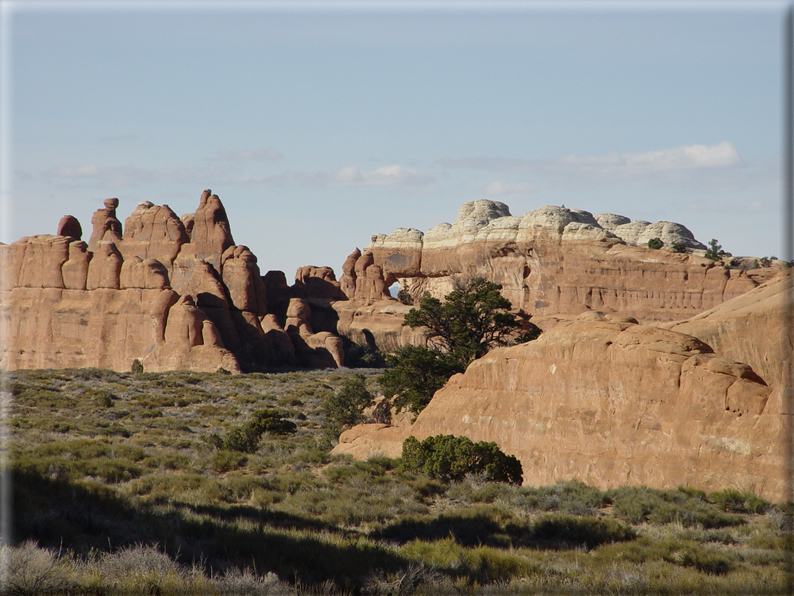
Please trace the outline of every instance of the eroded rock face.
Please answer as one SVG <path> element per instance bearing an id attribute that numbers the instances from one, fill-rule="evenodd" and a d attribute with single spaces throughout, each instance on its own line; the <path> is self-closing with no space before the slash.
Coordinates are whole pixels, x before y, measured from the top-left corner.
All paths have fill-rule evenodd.
<path id="1" fill-rule="evenodd" d="M 347 298 L 351 300 L 355 298 L 356 284 L 356 277 L 355 266 L 358 260 L 361 256 L 361 252 L 357 247 L 346 259 L 342 267 L 343 274 L 340 280 L 340 288 Z"/>
<path id="2" fill-rule="evenodd" d="M 307 366 L 320 368 L 344 366 L 344 345 L 342 339 L 332 333 L 325 331 L 315 333 L 309 321 L 311 314 L 311 308 L 307 301 L 300 298 L 291 298 L 286 315 L 286 325 L 285 330 L 292 340 L 297 357 Z"/>
<path id="3" fill-rule="evenodd" d="M 459 283 L 478 276 L 503 285 L 502 293 L 516 308 L 535 315 L 563 313 L 576 314 L 589 310 L 623 313 L 646 321 L 672 321 L 689 317 L 749 291 L 774 274 L 766 269 L 729 268 L 698 256 L 704 248 L 684 226 L 670 222 L 632 222 L 627 218 L 612 214 L 593 215 L 585 211 L 553 206 L 546 206 L 518 217 L 511 216 L 506 204 L 481 199 L 464 204 L 455 223 L 437 225 L 423 234 L 417 230 L 402 228 L 389 235 L 376 234 L 350 275 L 356 280 L 355 300 L 364 302 L 380 291 L 378 287 L 365 290 L 357 284 L 362 276 L 360 261 L 366 258 L 366 267 L 379 266 L 387 287 L 398 279 L 417 301 L 426 291 L 441 299 Z M 696 250 L 694 254 L 678 254 L 666 249 L 652 250 L 647 248 L 647 240 L 660 237 L 668 248 L 675 242 Z"/>
<path id="4" fill-rule="evenodd" d="M 169 270 L 173 262 L 183 245 L 189 241 L 189 237 L 181 220 L 167 205 L 157 206 L 148 201 L 140 202 L 129 217 L 125 221 L 123 240 L 120 247 L 125 260 L 135 256 L 143 260 L 151 258 L 159 261 Z"/>
<path id="5" fill-rule="evenodd" d="M 685 485 L 710 490 L 751 487 L 767 498 L 779 499 L 783 496 L 786 474 L 782 437 L 783 425 L 781 391 L 768 387 L 748 365 L 717 357 L 708 345 L 692 336 L 636 324 L 597 313 L 587 313 L 577 320 L 561 321 L 537 340 L 514 347 L 495 350 L 471 364 L 464 374 L 456 375 L 441 389 L 411 427 L 358 428 L 343 434 L 335 451 L 363 458 L 376 452 L 399 457 L 402 441 L 410 434 L 420 439 L 439 434 L 465 435 L 475 441 L 494 441 L 507 453 L 516 455 L 523 464 L 525 484 L 538 485 L 574 478 L 603 488 L 625 484 L 643 484 L 664 489 Z"/>
<path id="6" fill-rule="evenodd" d="M 104 201 L 104 208 L 96 211 L 92 217 L 91 221 L 93 230 L 88 245 L 89 250 L 93 252 L 100 241 L 104 240 L 116 243 L 122 241 L 122 227 L 120 222 L 116 217 L 116 212 L 119 202 L 118 198 L 111 198 Z"/>
<path id="7" fill-rule="evenodd" d="M 223 206 L 218 196 L 213 194 L 210 189 L 206 189 L 201 196 L 199 207 L 194 213 L 182 217 L 195 258 L 205 260 L 211 264 L 218 273 L 222 273 L 222 265 L 221 258 L 225 251 L 234 244 L 227 215 Z"/>
<path id="8" fill-rule="evenodd" d="M 295 282 L 292 290 L 294 294 L 299 294 L 304 298 L 310 299 L 333 300 L 345 300 L 348 298 L 341 285 L 336 279 L 335 274 L 332 268 L 327 266 L 320 267 L 314 266 L 305 266 L 298 269 L 295 276 Z"/>
<path id="9" fill-rule="evenodd" d="M 221 367 L 237 373 L 244 366 L 343 366 L 343 341 L 328 330 L 313 331 L 307 319 L 297 326 L 294 335 L 287 332 L 268 308 L 267 289 L 251 250 L 233 243 L 228 220 L 219 198 L 206 189 L 196 212 L 180 219 L 170 208 L 142 201 L 127 219 L 125 232 L 116 216 L 117 199 L 108 199 L 92 218 L 93 230 L 89 244 L 79 240 L 82 230 L 76 219 L 66 215 L 58 225 L 59 236 L 43 235 L 24 238 L 8 246 L 0 245 L 0 295 L 4 323 L 10 331 L 9 342 L 0 353 L 0 368 L 29 368 L 98 367 L 129 371 L 135 358 L 149 371 L 180 369 L 214 371 Z M 305 293 L 325 291 L 329 298 L 343 297 L 330 267 L 302 269 L 299 291 Z"/>
<path id="10" fill-rule="evenodd" d="M 338 317 L 336 328 L 338 333 L 350 339 L 353 343 L 389 353 L 408 345 L 426 345 L 426 336 L 421 328 L 415 329 L 402 325 L 405 315 L 412 307 L 404 305 L 392 299 L 378 301 L 363 305 L 353 301 L 338 301 L 331 304 Z"/>
<path id="11" fill-rule="evenodd" d="M 82 228 L 78 220 L 74 216 L 66 215 L 60 221 L 55 235 L 62 236 L 72 237 L 75 240 L 80 240 L 82 237 Z"/>
<path id="12" fill-rule="evenodd" d="M 723 303 L 690 319 L 665 325 L 669 329 L 695 336 L 712 346 L 717 353 L 724 357 L 748 363 L 770 386 L 779 387 L 783 385 L 787 369 L 791 362 L 794 346 L 790 324 L 786 319 L 786 300 L 787 284 L 791 283 L 792 269 L 781 270 L 776 277 L 753 290 Z"/>

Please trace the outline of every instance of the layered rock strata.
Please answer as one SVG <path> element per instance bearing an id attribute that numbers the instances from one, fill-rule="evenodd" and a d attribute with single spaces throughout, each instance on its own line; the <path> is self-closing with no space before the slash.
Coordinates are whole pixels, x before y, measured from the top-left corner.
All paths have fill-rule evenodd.
<path id="1" fill-rule="evenodd" d="M 344 352 L 338 347 L 339 338 L 314 333 L 307 321 L 299 321 L 293 334 L 285 327 L 286 321 L 268 310 L 267 289 L 253 253 L 245 246 L 235 245 L 226 213 L 219 198 L 206 189 L 195 213 L 178 217 L 167 205 L 157 206 L 147 201 L 139 204 L 122 226 L 116 215 L 119 199 L 108 199 L 92 218 L 93 231 L 88 243 L 81 241 L 82 229 L 75 217 L 65 216 L 58 224 L 58 234 L 26 237 L 10 245 L 0 246 L 2 319 L 8 341 L 0 353 L 0 367 L 6 369 L 35 368 L 98 367 L 129 371 L 134 360 L 140 360 L 147 371 L 181 369 L 214 371 L 220 368 L 239 372 L 242 366 L 342 366 Z M 333 271 L 321 268 L 303 272 L 302 283 L 313 286 L 333 278 Z M 337 289 L 336 298 L 344 295 Z"/>
<path id="2" fill-rule="evenodd" d="M 522 461 L 525 483 L 536 486 L 573 478 L 604 488 L 624 484 L 642 484 L 663 489 L 686 485 L 708 490 L 729 488 L 753 489 L 766 498 L 781 499 L 788 471 L 784 457 L 782 391 L 768 387 L 750 366 L 719 357 L 706 344 L 692 336 L 637 324 L 629 318 L 588 312 L 575 320 L 561 321 L 534 341 L 514 347 L 499 349 L 472 363 L 464 374 L 454 376 L 410 426 L 396 427 L 380 424 L 357 427 L 343 434 L 335 451 L 365 458 L 373 454 L 400 455 L 402 442 L 410 434 L 420 439 L 439 434 L 465 435 L 473 440 L 495 441 L 505 452 L 516 455 Z"/>
<path id="3" fill-rule="evenodd" d="M 733 267 L 702 258 L 704 247 L 684 226 L 670 222 L 649 223 L 611 214 L 593 215 L 585 211 L 552 206 L 546 206 L 518 217 L 511 216 L 507 204 L 488 200 L 466 202 L 460 209 L 458 219 L 452 224 L 442 223 L 423 233 L 415 229 L 401 228 L 389 235 L 376 234 L 363 254 L 372 254 L 368 265 L 379 266 L 385 282 L 399 280 L 417 300 L 426 291 L 440 298 L 454 289 L 458 282 L 480 276 L 502 285 L 502 293 L 518 310 L 537 315 L 564 313 L 576 314 L 589 310 L 623 313 L 645 321 L 670 321 L 684 319 L 747 292 L 774 275 L 776 271 L 761 268 Z M 666 248 L 655 250 L 646 247 L 650 238 L 662 238 Z M 677 243 L 691 250 L 692 254 L 679 254 L 666 249 Z M 361 302 L 366 294 L 355 285 L 355 298 Z M 343 285 L 349 293 L 352 283 L 344 277 Z M 347 275 L 357 281 L 360 274 L 355 270 Z"/>

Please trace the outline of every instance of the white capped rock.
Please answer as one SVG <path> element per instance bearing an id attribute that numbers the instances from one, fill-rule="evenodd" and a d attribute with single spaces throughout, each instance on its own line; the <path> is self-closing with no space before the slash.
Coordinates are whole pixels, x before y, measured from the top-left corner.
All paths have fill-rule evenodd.
<path id="1" fill-rule="evenodd" d="M 614 232 L 614 228 L 620 225 L 626 224 L 631 222 L 630 218 L 616 214 L 607 213 L 603 214 L 594 215 L 596 220 L 602 228 Z"/>
<path id="2" fill-rule="evenodd" d="M 638 242 L 639 237 L 650 224 L 651 223 L 643 220 L 636 220 L 625 224 L 619 225 L 612 230 L 611 231 L 629 245 L 636 246 Z"/>

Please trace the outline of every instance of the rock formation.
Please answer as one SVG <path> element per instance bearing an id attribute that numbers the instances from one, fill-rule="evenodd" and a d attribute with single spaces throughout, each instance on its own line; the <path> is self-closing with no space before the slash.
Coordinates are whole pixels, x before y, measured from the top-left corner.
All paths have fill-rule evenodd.
<path id="1" fill-rule="evenodd" d="M 702 246 L 685 227 L 669 222 L 633 222 L 622 216 L 547 206 L 519 217 L 511 216 L 506 204 L 487 200 L 466 202 L 454 224 L 439 224 L 426 233 L 404 227 L 389 235 L 375 235 L 365 251 L 356 250 L 344 262 L 339 282 L 330 267 L 301 266 L 291 287 L 282 272 L 260 273 L 257 257 L 245 246 L 235 244 L 221 199 L 206 189 L 195 212 L 178 217 L 168 206 L 140 202 L 122 226 L 116 215 L 119 199 L 107 199 L 92 217 L 92 232 L 87 242 L 82 241 L 82 228 L 75 218 L 67 215 L 58 223 L 57 234 L 28 237 L 1 248 L 3 316 L 11 332 L 11 343 L 0 356 L 0 365 L 11 368 L 47 366 L 62 360 L 65 366 L 100 366 L 129 370 L 132 359 L 141 359 L 148 371 L 179 367 L 207 370 L 270 366 L 339 366 L 351 342 L 388 352 L 408 344 L 424 344 L 424 332 L 401 326 L 409 307 L 391 298 L 388 288 L 399 280 L 416 299 L 426 291 L 442 297 L 467 278 L 483 276 L 503 285 L 503 293 L 522 316 L 539 318 L 597 310 L 624 314 L 648 321 L 681 321 L 745 293 L 778 273 L 782 265 L 758 269 L 753 259 L 738 259 L 732 267 L 699 257 Z M 651 237 L 693 248 L 694 255 L 642 247 Z M 745 348 L 734 353 L 769 375 L 759 359 L 762 348 Z M 166 333 L 170 320 L 192 332 Z M 102 347 L 109 336 L 119 345 Z M 24 336 L 32 324 L 37 336 Z M 62 323 L 69 334 L 57 335 Z M 170 317 L 175 307 L 180 317 Z"/>
<path id="2" fill-rule="evenodd" d="M 647 223 L 612 214 L 593 215 L 585 211 L 551 206 L 546 206 L 518 217 L 511 215 L 506 204 L 488 200 L 466 202 L 460 209 L 458 219 L 452 224 L 442 223 L 423 233 L 415 229 L 401 228 L 389 235 L 375 234 L 351 273 L 345 272 L 346 293 L 350 291 L 349 276 L 356 280 L 355 300 L 372 300 L 377 288 L 366 293 L 358 285 L 360 260 L 368 254 L 367 267 L 379 266 L 386 286 L 398 279 L 417 300 L 426 291 L 439 298 L 452 291 L 458 281 L 480 276 L 502 285 L 502 293 L 516 308 L 533 315 L 566 313 L 576 314 L 589 310 L 621 313 L 647 321 L 670 321 L 684 319 L 747 292 L 777 273 L 767 268 L 732 267 L 703 258 L 703 247 L 684 226 L 670 222 Z M 647 247 L 647 240 L 659 237 L 666 247 L 655 251 Z M 693 254 L 679 254 L 666 249 L 677 243 L 692 250 Z"/>
<path id="3" fill-rule="evenodd" d="M 119 202 L 118 198 L 109 198 L 104 201 L 104 208 L 96 211 L 92 217 L 91 221 L 93 230 L 88 245 L 88 249 L 93 252 L 95 248 L 100 241 L 105 240 L 112 242 L 118 242 L 122 240 L 122 225 L 116 217 L 116 212 Z"/>
<path id="4" fill-rule="evenodd" d="M 782 392 L 766 385 L 750 366 L 721 358 L 696 337 L 638 324 L 629 318 L 591 312 L 581 315 L 575 320 L 561 320 L 537 340 L 514 347 L 498 349 L 471 364 L 464 374 L 457 375 L 439 392 L 411 426 L 395 427 L 379 424 L 356 427 L 343 434 L 335 451 L 363 458 L 376 453 L 399 457 L 402 442 L 409 434 L 421 439 L 438 434 L 466 435 L 473 440 L 495 441 L 506 453 L 515 454 L 523 464 L 525 484 L 540 485 L 573 478 L 601 487 L 631 483 L 671 489 L 683 484 L 711 491 L 726 488 L 753 489 L 767 498 L 781 499 L 785 486 Z"/>
<path id="5" fill-rule="evenodd" d="M 422 329 L 412 329 L 402 324 L 405 315 L 412 307 L 404 305 L 393 299 L 376 301 L 368 304 L 361 304 L 355 301 L 342 301 L 331 303 L 337 316 L 336 329 L 339 334 L 359 345 L 377 349 L 388 353 L 407 345 L 426 345 L 426 336 Z"/>
<path id="6" fill-rule="evenodd" d="M 0 303 L 8 340 L 0 355 L 0 367 L 5 369 L 32 368 L 98 367 L 129 371 L 134 360 L 140 360 L 147 371 L 180 369 L 213 371 L 222 368 L 239 373 L 241 366 L 343 366 L 342 340 L 328 332 L 314 333 L 308 321 L 300 321 L 292 335 L 285 328 L 285 321 L 268 310 L 267 289 L 254 256 L 247 247 L 234 244 L 225 210 L 218 196 L 205 189 L 196 212 L 179 217 L 166 205 L 157 206 L 147 201 L 139 204 L 122 226 L 116 216 L 119 199 L 107 199 L 92 217 L 93 230 L 88 243 L 81 241 L 82 227 L 73 216 L 65 216 L 58 224 L 58 234 L 26 237 L 12 244 L 0 246 Z M 302 272 L 302 284 L 313 293 L 325 288 L 328 300 L 344 297 L 329 267 Z"/>
<path id="7" fill-rule="evenodd" d="M 788 269 L 755 289 L 684 321 L 665 324 L 666 328 L 695 336 L 709 345 L 722 357 L 747 363 L 772 387 L 782 387 L 794 350 L 791 323 L 786 317 L 786 294 L 792 281 L 792 269 Z"/>
<path id="8" fill-rule="evenodd" d="M 287 313 L 286 331 L 290 336 L 297 353 L 303 355 L 305 361 L 309 362 L 310 366 L 315 367 L 342 366 L 344 361 L 344 347 L 343 342 L 338 336 L 326 331 L 315 333 L 309 322 L 311 311 L 309 304 L 305 300 L 298 298 L 294 298 L 290 300 Z"/>
<path id="9" fill-rule="evenodd" d="M 125 220 L 123 240 L 120 244 L 125 260 L 135 256 L 143 260 L 150 258 L 156 259 L 169 269 L 183 245 L 189 242 L 188 235 L 183 224 L 178 217 L 167 205 L 157 206 L 145 200 L 139 204 L 129 217 Z"/>
<path id="10" fill-rule="evenodd" d="M 55 235 L 70 237 L 75 240 L 80 240 L 82 237 L 82 228 L 78 220 L 74 216 L 66 215 L 60 221 Z"/>

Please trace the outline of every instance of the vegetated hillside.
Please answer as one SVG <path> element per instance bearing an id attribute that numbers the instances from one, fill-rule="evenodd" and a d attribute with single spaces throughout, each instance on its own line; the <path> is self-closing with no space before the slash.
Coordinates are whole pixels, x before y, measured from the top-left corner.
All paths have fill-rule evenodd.
<path id="1" fill-rule="evenodd" d="M 329 454 L 334 439 L 323 430 L 323 399 L 340 387 L 350 370 L 238 375 L 185 372 L 130 374 L 84 369 L 53 371 L 19 371 L 6 375 L 12 396 L 15 548 L 9 550 L 9 587 L 38 594 L 57 591 L 92 594 L 259 594 L 304 593 L 421 594 L 447 592 L 499 594 L 522 591 L 589 593 L 783 593 L 786 516 L 783 509 L 743 492 L 724 490 L 709 494 L 684 488 L 664 491 L 635 487 L 601 490 L 573 481 L 538 487 L 487 483 L 475 476 L 450 484 L 399 469 L 399 461 L 377 456 L 363 463 Z M 249 453 L 220 448 L 258 412 L 274 410 L 297 426 L 294 434 L 265 434 L 260 445 Z M 374 371 L 364 371 L 371 389 L 375 388 Z"/>

